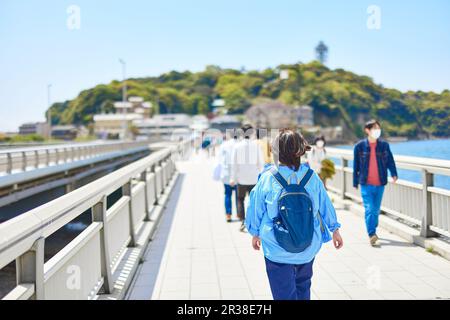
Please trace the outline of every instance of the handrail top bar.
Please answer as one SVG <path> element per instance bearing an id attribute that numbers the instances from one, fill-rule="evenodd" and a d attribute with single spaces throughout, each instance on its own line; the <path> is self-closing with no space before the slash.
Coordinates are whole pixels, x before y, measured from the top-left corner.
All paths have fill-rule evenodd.
<path id="1" fill-rule="evenodd" d="M 418 157 L 399 155 L 394 155 L 394 160 L 400 165 L 413 166 L 419 169 L 442 170 L 442 174 L 446 174 L 446 170 L 450 170 L 450 161 L 441 159 Z M 328 147 L 326 148 L 328 156 L 337 157 L 342 157 L 347 160 L 353 160 L 353 150 L 343 149 L 332 147 Z"/>
<path id="2" fill-rule="evenodd" d="M 66 149 L 86 147 L 101 146 L 109 146 L 121 144 L 136 144 L 141 142 L 145 144 L 145 141 L 92 141 L 94 142 L 80 143 L 62 144 L 58 144 L 46 146 L 34 146 L 18 148 L 14 148 L 0 149 L 0 155 L 5 155 L 11 153 L 34 152 L 34 151 L 57 150 L 62 150 Z"/>
<path id="3" fill-rule="evenodd" d="M 73 219 L 72 215 L 76 212 L 77 216 L 97 203 L 105 196 L 110 194 L 121 187 L 134 177 L 141 173 L 153 165 L 164 159 L 177 149 L 175 144 L 166 144 L 166 148 L 158 150 L 158 149 L 148 156 L 77 189 L 5 222 L 0 225 L 0 257 L 3 251 L 7 250 L 22 243 L 28 243 L 40 237 L 51 234 L 69 222 Z M 0 258 L 0 269 L 4 265 L 5 261 Z M 29 249 L 23 244 L 20 248 L 25 251 Z M 154 146 L 150 145 L 150 149 L 155 149 Z"/>
<path id="4" fill-rule="evenodd" d="M 140 147 L 113 152 L 98 155 L 94 157 L 61 164 L 44 167 L 28 171 L 22 171 L 2 176 L 0 176 L 0 189 L 14 184 L 36 179 L 40 178 L 61 172 L 89 165 L 98 162 L 138 152 L 142 152 L 149 149 L 148 147 Z"/>

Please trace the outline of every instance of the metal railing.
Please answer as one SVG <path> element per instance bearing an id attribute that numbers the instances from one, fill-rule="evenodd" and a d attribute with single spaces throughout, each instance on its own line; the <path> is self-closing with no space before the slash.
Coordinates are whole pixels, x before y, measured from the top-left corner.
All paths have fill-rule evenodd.
<path id="1" fill-rule="evenodd" d="M 150 155 L 63 196 L 8 221 L 0 225 L 0 270 L 15 260 L 17 286 L 3 298 L 6 299 L 91 299 L 96 297 L 102 287 L 105 294 L 111 293 L 114 285 L 113 273 L 122 268 L 126 272 L 130 273 L 130 266 L 123 262 L 124 251 L 128 248 L 136 246 L 137 236 L 150 218 L 151 209 L 158 203 L 175 170 L 174 157 L 184 154 L 189 146 L 187 142 L 176 144 L 167 144 Z M 74 239 L 44 264 L 44 246 L 47 238 L 88 210 L 92 212 L 92 223 Z M 107 196 L 122 188 L 122 197 L 107 209 Z"/>
<path id="2" fill-rule="evenodd" d="M 119 150 L 124 150 L 148 145 L 149 141 L 132 141 L 130 142 L 115 142 L 93 143 L 88 143 L 72 144 L 35 147 L 15 148 L 0 150 L 0 174 L 10 174 L 14 172 L 31 170 L 44 167 L 90 158 L 100 155 Z"/>
<path id="3" fill-rule="evenodd" d="M 385 190 L 381 210 L 406 221 L 420 226 L 422 237 L 432 237 L 438 234 L 450 237 L 450 190 L 436 187 L 433 186 L 433 175 L 439 175 L 450 176 L 450 161 L 436 159 L 405 156 L 394 156 L 395 161 L 397 168 L 411 170 L 421 172 L 422 178 L 422 183 L 416 183 L 399 179 L 395 184 L 390 177 Z M 340 165 L 336 165 L 336 174 L 327 184 L 328 189 L 337 193 L 343 198 L 349 198 L 361 202 L 360 191 L 353 187 L 353 170 L 349 165 L 349 161 L 353 161 L 353 151 L 334 148 L 327 148 L 327 157 L 340 159 Z"/>

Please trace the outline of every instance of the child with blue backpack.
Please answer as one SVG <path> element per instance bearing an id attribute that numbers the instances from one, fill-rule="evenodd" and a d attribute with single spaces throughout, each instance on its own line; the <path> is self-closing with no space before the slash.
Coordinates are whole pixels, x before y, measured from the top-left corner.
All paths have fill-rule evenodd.
<path id="1" fill-rule="evenodd" d="M 255 250 L 259 250 L 262 245 L 265 258 L 266 270 L 274 300 L 309 300 L 314 259 L 323 243 L 332 240 L 336 249 L 340 249 L 343 245 L 343 241 L 339 233 L 340 224 L 337 220 L 335 210 L 318 175 L 305 165 L 301 164 L 301 158 L 310 148 L 303 136 L 294 130 L 283 129 L 273 141 L 272 150 L 276 165 L 269 167 L 261 174 L 257 184 L 251 191 L 245 224 L 249 233 L 253 236 L 252 245 Z"/>

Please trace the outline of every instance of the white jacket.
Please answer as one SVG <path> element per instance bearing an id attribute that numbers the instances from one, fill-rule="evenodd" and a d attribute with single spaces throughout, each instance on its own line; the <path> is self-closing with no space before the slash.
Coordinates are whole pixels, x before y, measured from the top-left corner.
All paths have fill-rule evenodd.
<path id="1" fill-rule="evenodd" d="M 253 185 L 257 184 L 258 176 L 264 168 L 264 159 L 260 145 L 258 144 L 256 140 L 244 139 L 236 143 L 232 151 L 231 172 L 230 180 L 236 184 L 247 185 Z"/>
<path id="2" fill-rule="evenodd" d="M 317 173 L 320 173 L 322 165 L 322 161 L 326 158 L 326 153 L 324 148 L 318 148 L 314 146 L 313 146 L 312 150 L 307 153 L 307 160 L 310 167 L 313 170 Z"/>
<path id="3" fill-rule="evenodd" d="M 228 139 L 221 144 L 219 148 L 218 155 L 218 161 L 221 167 L 220 172 L 220 180 L 225 184 L 230 184 L 230 180 L 232 163 L 232 152 L 234 147 L 237 142 L 237 140 L 233 139 Z"/>

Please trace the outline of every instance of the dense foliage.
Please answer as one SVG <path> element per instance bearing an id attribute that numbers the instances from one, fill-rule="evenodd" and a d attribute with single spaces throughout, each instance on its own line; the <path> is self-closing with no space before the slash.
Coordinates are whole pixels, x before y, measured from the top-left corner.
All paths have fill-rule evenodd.
<path id="1" fill-rule="evenodd" d="M 245 111 L 255 99 L 264 98 L 278 99 L 287 104 L 308 104 L 314 108 L 315 122 L 320 125 L 341 125 L 355 136 L 361 136 L 364 121 L 373 117 L 381 120 L 385 132 L 392 136 L 450 136 L 450 91 L 446 90 L 439 94 L 432 92 L 402 92 L 375 84 L 371 78 L 355 74 L 341 69 L 331 70 L 317 61 L 306 64 L 281 65 L 277 68 L 260 71 L 241 71 L 213 66 L 208 66 L 204 71 L 195 73 L 171 71 L 158 77 L 131 79 L 127 80 L 128 94 L 141 96 L 159 107 L 158 113 L 174 113 L 183 112 L 191 114 L 205 114 L 209 112 L 212 101 L 216 98 L 224 98 L 229 113 L 239 114 Z M 74 100 L 53 104 L 52 109 L 53 123 L 69 124 L 87 124 L 91 122 L 94 114 L 102 112 L 113 112 L 113 102 L 121 100 L 121 82 L 114 81 L 107 85 L 99 85 L 91 89 L 83 91 Z M 289 79 L 280 80 L 279 70 L 289 70 Z"/>

